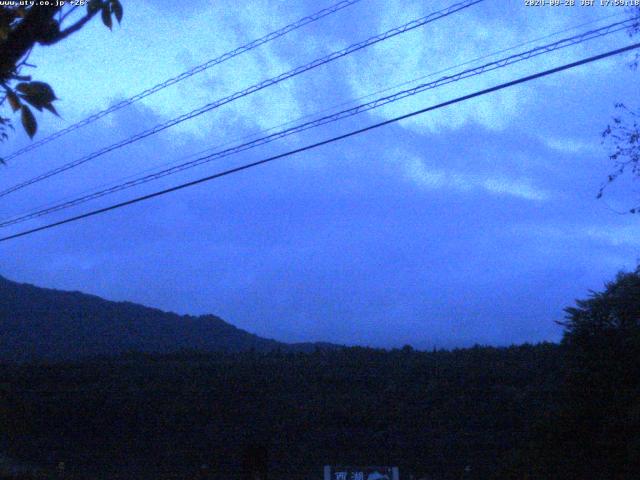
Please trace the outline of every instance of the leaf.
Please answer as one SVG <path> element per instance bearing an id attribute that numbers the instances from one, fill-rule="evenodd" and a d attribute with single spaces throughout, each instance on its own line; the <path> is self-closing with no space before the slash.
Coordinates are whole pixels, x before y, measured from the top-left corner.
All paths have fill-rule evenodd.
<path id="1" fill-rule="evenodd" d="M 112 25 L 111 12 L 108 4 L 106 4 L 102 6 L 101 16 L 104 24 L 106 26 L 110 29 L 112 28 Z"/>
<path id="2" fill-rule="evenodd" d="M 101 5 L 101 0 L 90 0 L 87 5 L 87 11 L 90 15 L 96 12 L 100 9 Z"/>
<path id="3" fill-rule="evenodd" d="M 57 99 L 53 90 L 47 83 L 34 81 L 29 83 L 21 83 L 16 86 L 16 89 L 21 92 L 21 97 L 34 107 L 40 111 L 52 102 Z"/>
<path id="4" fill-rule="evenodd" d="M 35 91 L 44 98 L 49 101 L 53 101 L 57 99 L 57 98 L 51 86 L 45 82 L 33 81 L 29 83 Z"/>
<path id="5" fill-rule="evenodd" d="M 21 118 L 22 124 L 25 130 L 32 139 L 37 130 L 37 123 L 31 111 L 27 105 L 23 105 L 21 109 Z"/>
<path id="6" fill-rule="evenodd" d="M 13 111 L 14 112 L 15 112 L 20 109 L 21 105 L 20 99 L 18 97 L 12 90 L 7 90 L 6 92 L 9 103 Z"/>
<path id="7" fill-rule="evenodd" d="M 20 83 L 15 87 L 18 91 L 28 96 L 31 96 L 38 99 L 43 103 L 48 103 L 53 101 L 57 99 L 53 90 L 47 83 L 36 81 L 25 83 Z"/>
<path id="8" fill-rule="evenodd" d="M 112 0 L 111 5 L 111 9 L 116 18 L 119 24 L 121 22 L 123 15 L 123 8 L 119 0 Z"/>
<path id="9" fill-rule="evenodd" d="M 0 7 L 0 25 L 2 29 L 6 28 L 8 29 L 15 18 L 16 17 L 15 10 L 7 9 Z"/>
<path id="10" fill-rule="evenodd" d="M 50 103 L 49 104 L 43 105 L 43 107 L 55 115 L 59 117 L 61 117 L 60 116 L 54 106 Z"/>

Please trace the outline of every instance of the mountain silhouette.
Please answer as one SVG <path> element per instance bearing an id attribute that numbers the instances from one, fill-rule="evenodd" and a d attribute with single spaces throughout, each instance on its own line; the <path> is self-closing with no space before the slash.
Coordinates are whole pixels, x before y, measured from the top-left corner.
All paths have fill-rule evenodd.
<path id="1" fill-rule="evenodd" d="M 116 302 L 75 291 L 62 291 L 13 282 L 0 276 L 0 361 L 75 360 L 95 356 L 114 356 L 132 352 L 151 353 L 169 353 L 185 351 L 216 352 L 235 352 L 253 350 L 262 352 L 280 349 L 284 351 L 308 351 L 320 346 L 327 347 L 331 345 L 310 343 L 288 344 L 257 336 L 234 326 L 213 315 L 194 316 L 171 313 L 129 302 Z"/>

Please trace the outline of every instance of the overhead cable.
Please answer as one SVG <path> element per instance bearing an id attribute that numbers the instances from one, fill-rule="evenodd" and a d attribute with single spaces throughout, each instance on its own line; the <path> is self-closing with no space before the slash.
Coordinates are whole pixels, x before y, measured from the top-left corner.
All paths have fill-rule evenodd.
<path id="1" fill-rule="evenodd" d="M 540 72 L 465 95 L 456 98 L 359 129 L 296 149 L 214 174 L 192 181 L 92 211 L 42 226 L 0 238 L 0 242 L 6 241 L 50 229 L 131 205 L 207 182 L 277 160 L 333 143 L 388 125 L 432 111 L 531 81 L 540 78 L 616 55 L 640 48 L 640 42 L 624 47 Z"/>
<path id="2" fill-rule="evenodd" d="M 328 55 L 259 83 L 231 95 L 215 101 L 144 131 L 70 162 L 4 190 L 0 191 L 0 198 L 4 196 L 88 162 L 103 155 L 160 132 L 185 121 L 196 117 L 224 105 L 257 92 L 286 80 L 370 46 L 415 29 L 479 3 L 485 0 L 466 0 L 449 7 L 412 21 Z"/>
<path id="3" fill-rule="evenodd" d="M 257 147 L 291 135 L 334 122 L 368 111 L 441 86 L 486 73 L 542 55 L 627 29 L 634 20 L 629 19 L 563 39 L 475 67 L 400 91 L 354 107 L 282 130 L 260 138 L 177 165 L 73 199 L 68 201 L 0 222 L 0 227 L 6 227 L 85 203 L 95 199 L 189 169 Z"/>
<path id="4" fill-rule="evenodd" d="M 3 158 L 4 161 L 11 160 L 91 123 L 105 116 L 128 106 L 159 91 L 240 55 L 283 36 L 302 27 L 339 11 L 362 0 L 343 0 L 329 7 L 302 18 L 288 25 L 226 53 L 205 62 L 117 103 L 84 119 L 20 149 Z"/>

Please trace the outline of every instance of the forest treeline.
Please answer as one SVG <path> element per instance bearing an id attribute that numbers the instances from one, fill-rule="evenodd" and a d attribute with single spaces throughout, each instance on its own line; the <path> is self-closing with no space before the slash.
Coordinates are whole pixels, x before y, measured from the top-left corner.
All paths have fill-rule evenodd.
<path id="1" fill-rule="evenodd" d="M 559 385 L 556 376 L 563 352 L 556 344 L 502 348 L 475 348 L 451 351 L 418 352 L 408 348 L 391 351 L 357 348 L 299 353 L 262 353 L 143 355 L 128 355 L 118 359 L 66 364 L 2 366 L 4 445 L 10 456 L 53 467 L 63 460 L 69 473 L 86 479 L 86 472 L 123 475 L 127 478 L 159 478 L 168 473 L 190 478 L 204 463 L 227 477 L 241 475 L 243 450 L 250 444 L 266 445 L 271 478 L 320 478 L 323 464 L 348 464 L 399 465 L 404 475 L 456 478 L 468 466 L 482 478 L 531 440 L 536 425 L 556 399 Z"/>
<path id="2" fill-rule="evenodd" d="M 601 291 L 567 309 L 563 343 L 428 351 L 417 351 L 409 347 L 389 351 L 360 347 L 296 352 L 284 350 L 206 353 L 132 354 L 63 363 L 0 364 L 0 449 L 11 458 L 39 466 L 46 477 L 63 461 L 66 467 L 52 478 L 79 479 L 242 478 L 247 448 L 258 446 L 266 452 L 265 465 L 270 479 L 321 479 L 323 465 L 398 465 L 403 479 L 637 479 L 640 465 L 640 270 L 621 274 Z"/>

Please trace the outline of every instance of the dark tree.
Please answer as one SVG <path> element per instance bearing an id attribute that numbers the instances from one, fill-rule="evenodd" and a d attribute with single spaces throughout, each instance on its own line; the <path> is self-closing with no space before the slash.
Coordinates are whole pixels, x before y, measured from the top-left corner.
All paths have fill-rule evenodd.
<path id="1" fill-rule="evenodd" d="M 23 74 L 23 68 L 33 66 L 28 63 L 29 54 L 36 45 L 47 46 L 60 42 L 79 30 L 95 16 L 100 14 L 102 21 L 108 28 L 112 28 L 112 16 L 120 23 L 123 13 L 122 5 L 119 0 L 90 0 L 76 3 L 86 5 L 85 12 L 78 6 L 52 0 L 43 4 L 34 1 L 32 5 L 20 5 L 20 1 L 12 5 L 0 5 L 0 90 L 3 94 L 0 98 L 0 105 L 8 104 L 13 112 L 20 115 L 22 125 L 30 137 L 34 136 L 37 130 L 37 123 L 30 106 L 40 111 L 46 109 L 57 115 L 53 102 L 57 99 L 53 90 L 46 82 L 32 80 L 31 76 Z M 0 140 L 7 139 L 7 127 L 13 128 L 9 117 L 0 115 Z"/>
<path id="2" fill-rule="evenodd" d="M 572 459 L 563 465 L 568 470 L 563 473 L 574 478 L 593 478 L 626 479 L 636 478 L 640 462 L 640 266 L 635 271 L 628 273 L 619 273 L 614 281 L 606 284 L 603 292 L 592 292 L 588 299 L 577 301 L 575 307 L 566 308 L 567 318 L 562 324 L 565 328 L 563 342 L 567 357 L 566 386 L 563 411 L 556 426 L 560 431 L 557 439 L 565 459 Z"/>

